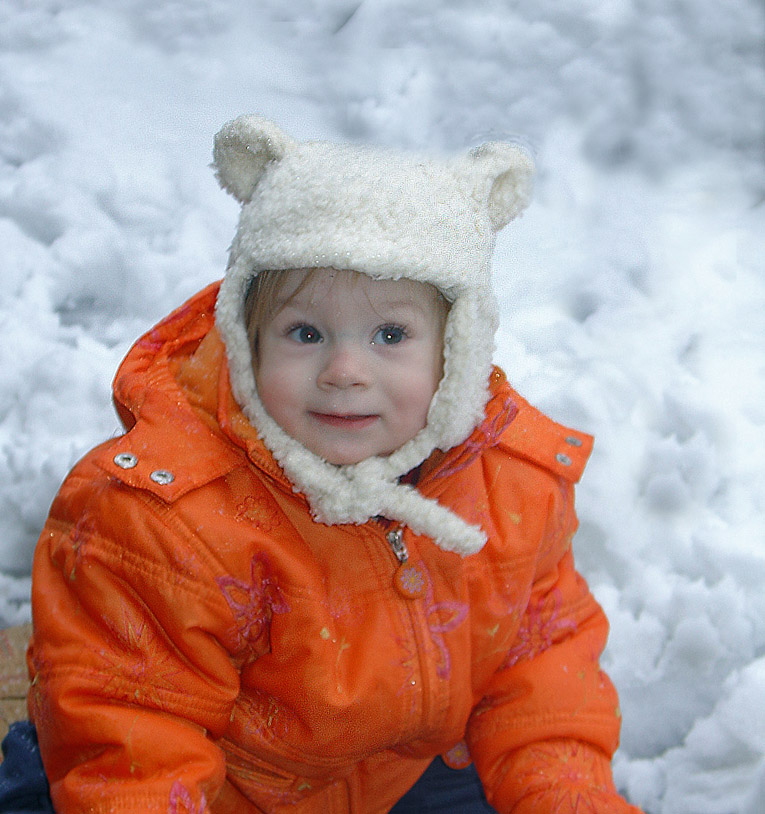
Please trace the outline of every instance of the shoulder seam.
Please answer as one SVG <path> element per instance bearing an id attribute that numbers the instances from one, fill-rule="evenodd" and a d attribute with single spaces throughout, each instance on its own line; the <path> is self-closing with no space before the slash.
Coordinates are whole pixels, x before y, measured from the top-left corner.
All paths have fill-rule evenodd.
<path id="1" fill-rule="evenodd" d="M 500 437 L 500 444 L 506 451 L 545 469 L 573 484 L 579 481 L 591 452 L 594 440 L 592 436 L 558 423 L 523 400 L 518 398 L 518 413 Z"/>
<path id="2" fill-rule="evenodd" d="M 165 503 L 172 503 L 186 494 L 227 474 L 242 464 L 241 456 L 223 442 L 214 443 L 214 450 L 205 444 L 205 452 L 201 452 L 199 447 L 181 444 L 174 450 L 163 449 L 162 453 L 158 454 L 150 436 L 139 419 L 135 426 L 125 434 L 96 448 L 91 459 L 94 465 L 127 486 L 149 492 Z M 210 431 L 209 438 L 215 438 Z"/>

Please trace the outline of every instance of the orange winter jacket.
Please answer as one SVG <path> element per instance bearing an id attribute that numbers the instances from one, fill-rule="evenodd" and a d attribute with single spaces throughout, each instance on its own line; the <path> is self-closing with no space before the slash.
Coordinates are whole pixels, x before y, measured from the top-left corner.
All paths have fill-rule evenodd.
<path id="1" fill-rule="evenodd" d="M 576 527 L 572 492 L 590 450 L 591 439 L 553 423 L 522 400 L 495 370 L 485 422 L 460 447 L 434 455 L 409 477 L 417 489 L 488 532 L 483 550 L 464 558 L 437 548 L 433 541 L 375 519 L 362 526 L 319 525 L 255 434 L 230 393 L 224 349 L 213 323 L 217 286 L 210 286 L 137 342 L 116 377 L 115 402 L 128 432 L 94 449 L 74 468 L 56 497 L 36 552 L 33 577 L 34 634 L 28 658 L 32 681 L 28 710 L 36 725 L 56 811 L 67 812 L 159 812 L 171 814 L 386 812 L 414 784 L 435 754 L 455 765 L 473 758 L 490 801 L 500 813 L 637 812 L 616 795 L 609 760 L 617 745 L 620 715 L 614 689 L 597 664 L 607 636 L 607 622 L 572 563 L 571 540 Z M 403 564 L 393 549 L 401 538 L 410 556 Z"/>

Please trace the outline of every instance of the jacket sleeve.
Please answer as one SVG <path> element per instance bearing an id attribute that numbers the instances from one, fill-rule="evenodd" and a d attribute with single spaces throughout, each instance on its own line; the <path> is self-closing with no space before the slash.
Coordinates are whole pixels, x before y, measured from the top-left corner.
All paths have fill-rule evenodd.
<path id="1" fill-rule="evenodd" d="M 616 692 L 608 677 L 599 669 L 598 659 L 606 643 L 609 624 L 582 577 L 575 570 L 570 544 L 577 524 L 573 508 L 573 484 L 561 479 L 553 490 L 530 597 L 523 614 L 517 636 L 468 725 L 467 741 L 491 804 L 502 814 L 573 814 L 585 811 L 600 814 L 641 814 L 621 798 L 613 785 L 610 760 L 618 745 L 620 717 Z"/>
<path id="2" fill-rule="evenodd" d="M 190 533 L 167 519 L 157 501 L 91 471 L 90 477 L 71 474 L 54 503 L 36 551 L 33 572 L 33 637 L 28 656 L 32 684 L 28 700 L 30 716 L 38 728 L 41 750 L 56 812 L 206 812 L 225 780 L 225 760 L 213 740 L 224 732 L 238 691 L 238 674 L 228 654 L 235 647 L 234 624 L 219 591 L 212 590 L 211 566 Z"/>

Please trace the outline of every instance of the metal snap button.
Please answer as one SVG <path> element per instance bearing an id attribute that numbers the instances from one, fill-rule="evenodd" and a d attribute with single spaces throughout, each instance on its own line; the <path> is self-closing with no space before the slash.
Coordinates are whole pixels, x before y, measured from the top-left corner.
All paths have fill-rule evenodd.
<path id="1" fill-rule="evenodd" d="M 119 467 L 123 469 L 132 469 L 137 465 L 138 459 L 134 454 L 125 452 L 117 454 L 113 459 L 113 462 Z"/>
<path id="2" fill-rule="evenodd" d="M 159 469 L 153 471 L 150 475 L 150 479 L 154 482 L 160 485 L 168 485 L 174 481 L 174 474 L 167 470 Z"/>
<path id="3" fill-rule="evenodd" d="M 582 441 L 578 438 L 570 436 L 565 439 L 566 443 L 572 446 L 577 447 L 582 447 Z"/>
<path id="4" fill-rule="evenodd" d="M 565 466 L 570 466 L 572 463 L 572 459 L 564 453 L 558 453 L 556 456 L 556 460 L 561 464 Z"/>

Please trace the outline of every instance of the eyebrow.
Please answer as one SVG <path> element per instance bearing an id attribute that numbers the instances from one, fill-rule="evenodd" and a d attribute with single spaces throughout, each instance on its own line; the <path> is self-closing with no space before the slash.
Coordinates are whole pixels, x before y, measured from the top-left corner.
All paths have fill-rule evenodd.
<path id="1" fill-rule="evenodd" d="M 375 307 L 393 310 L 413 310 L 424 311 L 425 309 L 417 302 L 413 300 L 392 300 L 390 301 L 384 301 L 381 303 L 375 303 Z"/>
<path id="2" fill-rule="evenodd" d="M 435 301 L 427 304 L 414 299 L 396 299 L 394 300 L 385 300 L 372 304 L 375 309 L 381 311 L 415 311 L 426 316 L 429 312 L 428 304 L 435 306 Z"/>
<path id="3" fill-rule="evenodd" d="M 415 300 L 405 299 L 396 299 L 394 300 L 384 300 L 381 302 L 369 302 L 376 311 L 416 311 L 426 315 L 427 309 Z M 299 309 L 315 305 L 314 301 L 310 300 L 306 303 L 296 302 L 296 295 L 290 295 L 286 297 L 278 297 L 275 302 L 276 310 L 281 310 L 288 307 L 293 307 Z"/>

